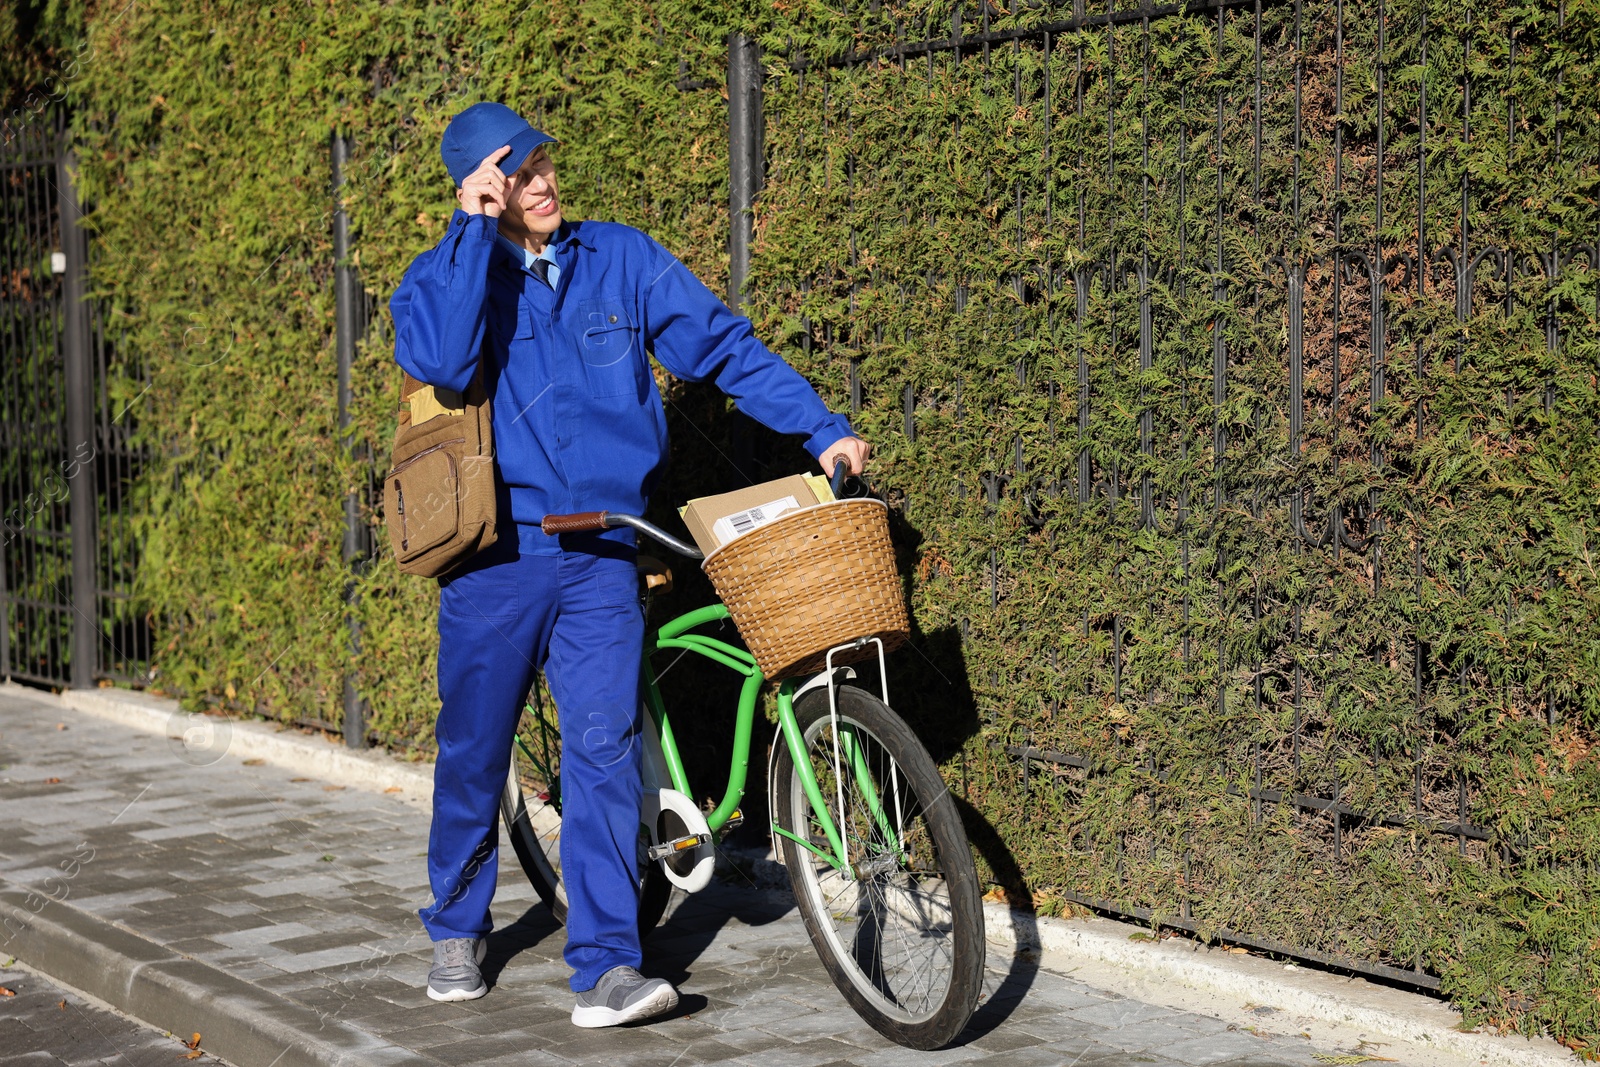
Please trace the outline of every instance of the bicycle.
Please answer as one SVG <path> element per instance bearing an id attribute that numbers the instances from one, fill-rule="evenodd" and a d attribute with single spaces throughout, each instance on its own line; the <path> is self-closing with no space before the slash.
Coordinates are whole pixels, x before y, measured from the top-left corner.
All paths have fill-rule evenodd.
<path id="1" fill-rule="evenodd" d="M 985 939 L 980 891 L 968 841 L 948 791 L 928 751 L 888 703 L 884 642 L 871 636 L 829 649 L 821 674 L 783 680 L 777 694 L 778 724 L 769 760 L 771 832 L 780 849 L 807 933 L 831 979 L 853 1009 L 880 1034 L 906 1047 L 925 1050 L 943 1047 L 965 1027 L 976 1006 L 982 979 Z M 641 933 L 654 927 L 663 913 L 673 884 L 691 893 L 710 882 L 718 836 L 740 823 L 758 696 L 766 679 L 750 652 L 696 630 L 731 617 L 720 601 L 691 611 L 647 634 L 641 668 L 645 702 L 644 809 L 641 816 Z M 564 923 L 567 903 L 560 873 L 560 736 L 555 711 L 537 698 L 522 710 L 501 807 L 514 851 L 539 896 Z M 719 805 L 706 814 L 695 805 L 651 659 L 655 652 L 695 653 L 742 675 L 727 786 Z M 626 525 L 689 560 L 705 558 L 699 550 L 634 515 L 593 513 L 546 518 L 565 531 Z M 876 641 L 881 696 L 843 682 L 855 678 L 854 668 L 834 665 L 835 656 L 866 651 Z M 645 610 L 655 589 L 670 590 L 670 579 L 640 560 Z M 836 497 L 843 477 L 842 463 L 833 471 Z"/>

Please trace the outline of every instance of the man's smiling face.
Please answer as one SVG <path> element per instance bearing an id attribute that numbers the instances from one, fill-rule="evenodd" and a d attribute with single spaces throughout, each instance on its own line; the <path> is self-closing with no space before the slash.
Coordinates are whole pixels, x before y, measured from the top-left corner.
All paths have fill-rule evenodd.
<path id="1" fill-rule="evenodd" d="M 558 230 L 563 220 L 554 166 L 546 148 L 541 146 L 528 156 L 520 168 L 508 178 L 506 208 L 499 219 L 502 230 L 510 229 L 508 236 L 520 236 L 518 229 L 541 241 Z"/>

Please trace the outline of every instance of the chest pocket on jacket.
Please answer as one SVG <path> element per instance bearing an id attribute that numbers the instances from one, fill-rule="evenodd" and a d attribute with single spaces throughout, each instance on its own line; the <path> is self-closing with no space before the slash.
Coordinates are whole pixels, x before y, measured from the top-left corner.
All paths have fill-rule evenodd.
<path id="1" fill-rule="evenodd" d="M 525 301 L 513 296 L 499 299 L 491 299 L 486 310 L 491 334 L 503 345 L 507 345 L 514 339 L 522 340 L 534 336 L 533 316 Z"/>
<path id="2" fill-rule="evenodd" d="M 591 395 L 599 397 L 637 396 L 640 390 L 642 359 L 638 330 L 624 306 L 618 301 L 583 301 L 579 306 L 581 339 L 580 343 L 586 379 Z"/>

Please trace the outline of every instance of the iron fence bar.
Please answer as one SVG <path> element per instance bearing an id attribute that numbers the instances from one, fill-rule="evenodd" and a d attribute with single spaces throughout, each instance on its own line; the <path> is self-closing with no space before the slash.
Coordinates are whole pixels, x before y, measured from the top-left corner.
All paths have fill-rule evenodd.
<path id="1" fill-rule="evenodd" d="M 74 183 L 75 157 L 64 137 L 55 170 L 61 245 L 67 265 L 62 280 L 63 322 L 62 349 L 66 403 L 68 456 L 64 462 L 78 458 L 82 449 L 96 450 L 94 387 L 94 369 L 91 361 L 86 279 L 87 241 Z M 69 679 L 73 688 L 90 688 L 98 675 L 101 638 L 97 591 L 98 538 L 96 533 L 98 496 L 93 459 L 88 466 L 75 468 L 75 476 L 68 479 L 71 556 L 70 604 L 72 615 Z"/>
<path id="2" fill-rule="evenodd" d="M 750 264 L 750 248 L 753 238 L 753 208 L 762 180 L 762 96 L 759 45 L 753 38 L 743 34 L 735 34 L 730 39 L 728 51 L 728 85 L 729 205 L 730 220 L 728 304 L 735 311 L 741 310 Z"/>
<path id="3" fill-rule="evenodd" d="M 349 218 L 343 202 L 344 170 L 348 162 L 349 144 L 341 131 L 333 131 L 329 144 L 331 179 L 336 335 L 338 427 L 342 446 L 351 457 L 359 457 L 360 451 L 349 435 L 351 425 L 352 373 L 356 343 L 361 324 L 358 319 L 359 288 L 351 261 Z M 342 732 L 347 748 L 366 748 L 368 703 L 358 690 L 356 666 L 362 649 L 361 625 L 356 613 L 358 595 L 355 578 L 370 553 L 369 532 L 361 514 L 361 491 L 352 485 L 343 499 L 344 525 L 341 562 L 349 571 L 342 593 L 350 664 L 342 675 Z"/>
<path id="4" fill-rule="evenodd" d="M 1228 358 L 1223 315 L 1220 308 L 1227 298 L 1227 288 L 1224 243 L 1224 206 L 1227 202 L 1225 186 L 1224 147 L 1224 111 L 1226 94 L 1219 85 L 1216 97 L 1216 190 L 1217 196 L 1215 257 L 1213 271 L 1213 302 L 1218 308 L 1212 320 L 1213 374 L 1213 417 L 1214 511 L 1220 511 L 1226 502 L 1224 458 L 1228 443 L 1223 414 L 1227 396 L 1227 366 Z M 1220 54 L 1224 46 L 1225 22 L 1225 8 L 1218 6 L 1216 10 L 1217 47 Z"/>

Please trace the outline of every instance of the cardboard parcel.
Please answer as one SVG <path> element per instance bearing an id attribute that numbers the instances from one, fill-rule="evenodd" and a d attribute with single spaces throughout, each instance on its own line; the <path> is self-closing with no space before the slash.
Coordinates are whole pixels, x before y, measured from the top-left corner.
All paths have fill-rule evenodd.
<path id="1" fill-rule="evenodd" d="M 826 478 L 820 475 L 795 475 L 755 485 L 729 493 L 690 500 L 680 513 L 697 546 L 708 555 L 725 544 L 790 512 L 834 499 Z"/>

